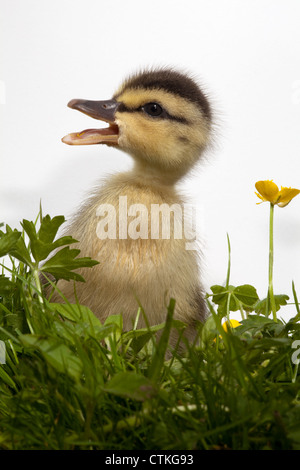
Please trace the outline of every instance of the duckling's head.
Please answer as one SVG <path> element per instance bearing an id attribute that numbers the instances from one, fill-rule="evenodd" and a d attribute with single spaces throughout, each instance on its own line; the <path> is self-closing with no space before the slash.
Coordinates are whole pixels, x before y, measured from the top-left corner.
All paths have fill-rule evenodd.
<path id="1" fill-rule="evenodd" d="M 199 159 L 210 140 L 212 117 L 211 107 L 207 98 L 193 79 L 182 73 L 169 69 L 160 69 L 142 72 L 129 77 L 120 87 L 111 100 L 101 101 L 73 100 L 67 105 L 92 117 L 110 123 L 106 129 L 89 129 L 79 133 L 70 134 L 61 139 L 68 144 L 75 145 L 103 143 L 120 148 L 132 156 L 136 162 L 137 169 L 152 175 L 162 175 L 167 179 L 176 181 L 189 171 Z"/>

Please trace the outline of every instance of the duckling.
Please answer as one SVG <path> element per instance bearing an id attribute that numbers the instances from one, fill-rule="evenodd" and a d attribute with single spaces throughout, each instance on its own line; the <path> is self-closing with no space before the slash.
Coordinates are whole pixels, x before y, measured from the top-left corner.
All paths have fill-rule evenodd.
<path id="1" fill-rule="evenodd" d="M 206 307 L 200 277 L 197 251 L 186 249 L 187 236 L 175 237 L 175 212 L 170 210 L 169 236 L 161 236 L 161 227 L 153 235 L 153 208 L 183 208 L 184 200 L 176 188 L 176 183 L 188 173 L 198 161 L 209 143 L 212 125 L 212 111 L 208 99 L 193 79 L 184 73 L 167 68 L 143 70 L 126 79 L 110 100 L 102 101 L 74 99 L 67 104 L 70 108 L 81 111 L 91 117 L 108 123 L 108 127 L 100 129 L 88 129 L 81 132 L 68 134 L 62 140 L 65 144 L 74 145 L 106 144 L 130 154 L 135 164 L 131 170 L 111 176 L 85 201 L 68 226 L 68 232 L 76 239 L 82 256 L 88 256 L 100 262 L 96 266 L 79 270 L 86 283 L 76 283 L 75 292 L 73 283 L 62 280 L 58 281 L 58 287 L 69 300 L 88 306 L 102 322 L 110 315 L 122 313 L 124 330 L 131 329 L 136 318 L 139 305 L 141 305 L 151 326 L 165 322 L 168 300 L 173 297 L 176 302 L 174 318 L 186 323 L 185 335 L 191 342 L 195 339 L 197 322 L 206 318 Z M 144 326 L 142 314 L 137 325 Z M 160 221 L 164 221 L 167 215 L 160 213 Z M 60 301 L 58 294 L 54 294 L 53 300 Z"/>

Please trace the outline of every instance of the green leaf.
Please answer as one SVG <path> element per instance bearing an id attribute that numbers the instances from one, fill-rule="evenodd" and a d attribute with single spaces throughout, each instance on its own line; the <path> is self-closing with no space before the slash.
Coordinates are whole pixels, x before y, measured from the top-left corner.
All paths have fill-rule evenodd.
<path id="1" fill-rule="evenodd" d="M 236 287 L 234 290 L 234 296 L 242 303 L 245 308 L 249 307 L 252 311 L 259 298 L 256 289 L 252 286 L 247 284 Z"/>
<path id="2" fill-rule="evenodd" d="M 239 332 L 240 330 L 241 334 L 249 330 L 253 330 L 253 334 L 254 334 L 259 331 L 261 331 L 265 328 L 270 326 L 270 327 L 274 325 L 274 321 L 264 316 L 252 314 L 242 321 L 242 325 L 239 328 Z"/>
<path id="3" fill-rule="evenodd" d="M 6 226 L 6 231 L 5 235 L 1 230 L 0 233 L 0 256 L 3 256 L 7 254 L 14 257 L 20 261 L 30 266 L 32 265 L 32 262 L 30 254 L 26 246 L 23 238 L 21 232 L 16 230 L 12 230 L 7 224 Z"/>
<path id="4" fill-rule="evenodd" d="M 270 338 L 275 339 L 282 338 L 286 331 L 288 331 L 288 327 L 278 319 L 276 322 L 274 320 L 263 315 L 258 315 L 252 314 L 248 315 L 247 319 L 243 320 L 241 326 L 239 326 L 239 332 L 241 336 L 246 332 L 250 333 L 250 337 L 256 337 L 259 338 L 260 343 L 260 347 L 271 346 L 271 342 L 268 342 Z M 288 341 L 292 341 L 291 337 Z M 281 342 L 279 340 L 278 344 Z M 248 334 L 247 337 L 249 338 Z"/>
<path id="5" fill-rule="evenodd" d="M 255 312 L 259 314 L 266 315 L 268 316 L 271 312 L 271 306 L 268 297 L 258 302 L 257 303 L 255 307 Z M 289 300 L 289 296 L 285 295 L 274 295 L 276 310 L 276 311 L 280 310 L 281 306 L 282 306 L 286 305 L 288 300 Z"/>
<path id="6" fill-rule="evenodd" d="M 210 288 L 213 293 L 212 299 L 214 303 L 218 305 L 218 314 L 222 317 L 226 315 L 231 311 L 236 311 L 242 308 L 248 311 L 253 311 L 259 299 L 256 290 L 252 285 L 245 284 L 240 286 L 235 287 L 230 285 L 225 287 L 219 285 L 215 285 Z"/>
<path id="7" fill-rule="evenodd" d="M 123 328 L 123 319 L 122 315 L 118 314 L 115 315 L 111 315 L 107 317 L 104 323 L 105 326 L 112 324 L 116 326 L 121 332 Z"/>
<path id="8" fill-rule="evenodd" d="M 36 229 L 34 223 L 25 219 L 24 218 L 21 224 L 24 230 L 27 234 L 31 242 L 32 242 L 37 238 Z"/>
<path id="9" fill-rule="evenodd" d="M 6 296 L 10 294 L 15 288 L 15 284 L 14 283 L 10 281 L 10 279 L 3 275 L 0 275 L 0 296 Z"/>
<path id="10" fill-rule="evenodd" d="M 15 231 L 4 233 L 1 230 L 0 235 L 0 257 L 10 254 L 11 250 L 13 250 L 16 246 L 17 242 L 21 236 L 21 232 Z"/>
<path id="11" fill-rule="evenodd" d="M 235 298 L 233 294 L 235 288 L 232 286 L 225 287 L 216 285 L 211 287 L 213 294 L 212 299 L 214 303 L 218 305 L 218 314 L 222 317 L 226 315 L 231 311 L 236 311 L 239 309 L 239 305 Z"/>
<path id="12" fill-rule="evenodd" d="M 69 247 L 65 247 L 59 251 L 42 266 L 41 271 L 47 273 L 51 274 L 57 279 L 63 279 L 68 280 L 72 279 L 78 281 L 84 282 L 84 278 L 77 273 L 72 271 L 82 267 L 91 267 L 97 264 L 99 264 L 98 261 L 93 260 L 89 257 L 85 257 L 76 259 L 81 250 L 75 249 L 70 249 Z"/>
<path id="13" fill-rule="evenodd" d="M 159 331 L 163 329 L 165 325 L 163 322 L 162 324 L 146 327 L 148 328 L 141 328 L 136 330 L 134 329 L 124 333 L 123 335 L 123 339 L 125 343 L 131 340 L 131 346 L 136 355 L 144 346 L 154 335 L 157 331 Z"/>
<path id="14" fill-rule="evenodd" d="M 154 334 L 149 331 L 146 331 L 146 332 L 139 334 L 138 334 L 132 339 L 131 346 L 135 354 L 137 354 L 145 345 L 152 337 L 153 335 Z"/>
<path id="15" fill-rule="evenodd" d="M 48 214 L 42 219 L 40 228 L 37 233 L 34 222 L 23 219 L 22 225 L 30 240 L 30 245 L 33 256 L 36 262 L 39 262 L 47 258 L 51 252 L 62 246 L 78 242 L 70 236 L 64 236 L 55 241 L 53 241 L 61 225 L 65 222 L 65 218 L 62 216 L 57 216 L 51 219 L 51 218 Z"/>
<path id="16" fill-rule="evenodd" d="M 47 338 L 32 334 L 19 335 L 21 336 L 19 338 L 24 346 L 38 351 L 42 354 L 44 358 L 57 372 L 66 374 L 78 381 L 80 379 L 83 369 L 81 361 L 67 345 L 53 338 Z"/>
<path id="17" fill-rule="evenodd" d="M 36 229 L 36 224 L 31 221 L 24 219 L 21 224 L 29 239 L 30 243 L 30 249 L 35 262 L 32 258 L 30 252 L 26 246 L 21 232 L 14 231 L 7 225 L 5 234 L 0 230 L 0 257 L 8 254 L 16 258 L 31 268 L 36 270 L 39 263 L 49 257 L 52 252 L 65 245 L 69 245 L 78 241 L 70 236 L 64 236 L 54 241 L 57 234 L 58 230 L 65 220 L 64 216 L 58 216 L 52 218 L 48 215 L 42 218 L 40 227 L 38 231 Z M 54 276 L 56 280 L 61 279 L 69 280 L 84 281 L 83 277 L 79 274 L 73 271 L 82 267 L 91 267 L 99 263 L 88 257 L 76 258 L 81 251 L 77 249 L 70 250 L 69 246 L 66 246 L 57 252 L 49 259 L 45 263 L 39 271 L 50 274 Z"/>
<path id="18" fill-rule="evenodd" d="M 38 262 L 46 258 L 51 251 L 52 251 L 52 247 L 47 245 L 45 248 L 44 244 L 39 241 L 35 225 L 32 221 L 29 221 L 24 219 L 22 223 L 22 226 L 24 230 L 27 234 L 29 238 L 30 242 L 30 246 L 32 254 L 36 262 Z"/>
<path id="19" fill-rule="evenodd" d="M 53 310 L 57 311 L 63 317 L 75 322 L 81 322 L 86 323 L 94 327 L 100 327 L 102 326 L 100 321 L 91 310 L 87 307 L 82 305 L 72 304 L 48 303 L 49 307 Z"/>
<path id="20" fill-rule="evenodd" d="M 156 395 L 157 392 L 152 383 L 149 379 L 142 375 L 137 374 L 134 372 L 120 372 L 113 376 L 113 377 L 103 388 L 104 391 L 123 397 L 128 398 L 139 401 L 144 401 L 149 399 Z"/>
<path id="21" fill-rule="evenodd" d="M 63 216 L 56 216 L 52 218 L 48 215 L 46 215 L 42 220 L 40 228 L 38 232 L 38 237 L 40 241 L 46 244 L 49 244 L 53 242 L 55 237 L 57 234 L 58 230 L 60 227 L 65 221 L 65 217 Z"/>
<path id="22" fill-rule="evenodd" d="M 232 286 L 225 287 L 218 285 L 213 285 L 215 286 L 211 286 L 211 291 L 213 292 L 212 301 L 219 306 L 218 311 L 219 313 L 223 312 L 225 316 L 226 313 L 227 306 L 228 300 L 228 296 L 230 296 L 231 297 L 233 289 Z M 229 298 L 230 303 L 229 310 L 233 310 L 236 307 L 231 298 Z"/>
<path id="23" fill-rule="evenodd" d="M 25 244 L 24 239 L 20 237 L 14 249 L 11 250 L 10 255 L 14 257 L 25 264 L 30 267 L 32 267 L 33 263 L 31 256 L 28 249 Z"/>

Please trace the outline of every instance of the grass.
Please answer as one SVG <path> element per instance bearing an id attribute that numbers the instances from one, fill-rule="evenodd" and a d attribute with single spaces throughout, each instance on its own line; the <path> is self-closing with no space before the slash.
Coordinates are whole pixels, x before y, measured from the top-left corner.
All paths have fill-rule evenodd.
<path id="1" fill-rule="evenodd" d="M 0 339 L 5 350 L 5 363 L 0 364 L 0 449 L 44 449 L 153 450 L 270 449 L 274 450 L 300 449 L 300 382 L 297 357 L 300 341 L 300 312 L 296 290 L 293 284 L 295 316 L 287 322 L 271 317 L 268 299 L 259 299 L 253 286 L 230 286 L 230 255 L 225 286 L 214 285 L 206 297 L 210 315 L 205 323 L 199 326 L 199 340 L 197 345 L 188 345 L 185 356 L 179 355 L 175 349 L 170 359 L 165 360 L 171 328 L 183 329 L 184 325 L 172 319 L 176 303 L 172 298 L 166 313 L 166 323 L 157 326 L 123 332 L 121 315 L 112 316 L 103 324 L 84 306 L 67 303 L 57 305 L 43 295 L 40 279 L 44 276 L 55 287 L 49 277 L 79 280 L 76 270 L 79 266 L 94 266 L 94 262 L 88 258 L 80 258 L 80 253 L 70 248 L 74 240 L 70 237 L 56 238 L 58 229 L 64 221 L 63 217 L 40 217 L 34 222 L 22 221 L 22 231 L 7 228 L 0 233 L 0 256 L 10 256 L 11 268 L 4 269 L 0 279 Z M 243 319 L 238 327 L 225 330 L 221 323 L 236 311 L 241 312 Z M 274 296 L 277 312 L 287 303 L 287 295 Z M 158 329 L 162 332 L 158 341 L 155 333 Z M 137 315 L 144 314 L 141 306 Z"/>

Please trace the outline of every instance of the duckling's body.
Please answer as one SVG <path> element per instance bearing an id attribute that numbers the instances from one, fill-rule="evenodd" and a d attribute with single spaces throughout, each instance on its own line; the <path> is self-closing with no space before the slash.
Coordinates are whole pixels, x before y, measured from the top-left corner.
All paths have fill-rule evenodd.
<path id="1" fill-rule="evenodd" d="M 131 329 L 135 320 L 139 305 L 143 307 L 150 324 L 158 324 L 165 321 L 167 306 L 171 297 L 176 299 L 175 316 L 187 324 L 186 336 L 192 339 L 195 334 L 195 322 L 204 320 L 206 312 L 200 279 L 197 251 L 187 249 L 186 226 L 181 238 L 176 238 L 173 218 L 171 218 L 169 239 L 153 236 L 153 206 L 163 208 L 184 208 L 184 201 L 175 188 L 176 183 L 196 163 L 209 140 L 211 117 L 209 104 L 195 83 L 187 77 L 171 70 L 148 71 L 135 76 L 125 82 L 113 99 L 106 102 L 89 102 L 78 100 L 71 101 L 69 106 L 110 123 L 107 130 L 90 130 L 66 136 L 63 141 L 70 144 L 106 143 L 117 146 L 132 155 L 135 164 L 132 170 L 109 178 L 95 191 L 73 218 L 67 230 L 77 240 L 82 256 L 88 256 L 99 261 L 99 265 L 79 270 L 86 282 L 76 284 L 76 296 L 72 282 L 59 281 L 58 287 L 69 300 L 86 305 L 103 321 L 110 315 L 122 313 L 124 328 Z M 140 326 L 144 322 L 140 315 Z M 105 217 L 105 231 L 102 223 Z M 55 300 L 59 300 L 57 293 Z"/>

